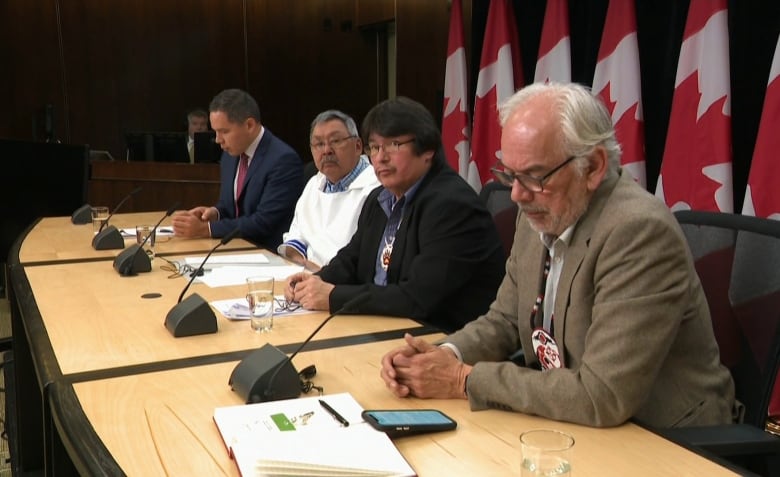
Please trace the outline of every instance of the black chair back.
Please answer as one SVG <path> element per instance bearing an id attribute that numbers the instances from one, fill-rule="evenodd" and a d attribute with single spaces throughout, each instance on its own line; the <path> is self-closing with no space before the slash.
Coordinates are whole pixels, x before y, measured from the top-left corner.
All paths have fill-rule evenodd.
<path id="1" fill-rule="evenodd" d="M 723 364 L 730 369 L 735 383 L 737 397 L 745 406 L 745 423 L 763 429 L 767 418 L 780 360 L 780 221 L 733 214 L 695 211 L 677 211 L 675 215 L 686 237 L 710 307 L 715 335 L 719 345 Z"/>
<path id="2" fill-rule="evenodd" d="M 499 234 L 506 257 L 510 254 L 515 232 L 518 208 L 516 203 L 511 200 L 511 188 L 500 183 L 496 182 L 489 182 L 483 186 L 479 195 L 481 200 L 491 214 Z"/>

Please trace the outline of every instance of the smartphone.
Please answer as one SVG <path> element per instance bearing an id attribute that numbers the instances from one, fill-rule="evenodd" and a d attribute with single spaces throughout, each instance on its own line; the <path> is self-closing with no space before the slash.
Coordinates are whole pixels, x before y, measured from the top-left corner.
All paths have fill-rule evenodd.
<path id="1" fill-rule="evenodd" d="M 458 423 L 440 411 L 432 409 L 407 409 L 403 410 L 364 410 L 361 417 L 373 427 L 388 434 L 392 437 L 421 433 L 442 431 L 455 429 Z"/>

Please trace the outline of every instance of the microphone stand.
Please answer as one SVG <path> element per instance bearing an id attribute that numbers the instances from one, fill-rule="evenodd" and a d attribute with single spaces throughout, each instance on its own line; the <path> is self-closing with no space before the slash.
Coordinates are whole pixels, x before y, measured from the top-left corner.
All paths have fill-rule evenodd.
<path id="1" fill-rule="evenodd" d="M 251 353 L 236 366 L 231 374 L 228 385 L 248 403 L 252 403 L 295 398 L 299 396 L 301 391 L 301 383 L 298 373 L 292 363 L 292 359 L 304 348 L 326 323 L 336 316 L 346 313 L 353 312 L 362 304 L 370 298 L 370 292 L 363 292 L 346 303 L 339 309 L 328 316 L 299 346 L 288 358 L 279 348 L 268 343 Z"/>
<path id="2" fill-rule="evenodd" d="M 119 202 L 103 224 L 97 234 L 93 237 L 92 246 L 96 250 L 122 249 L 124 246 L 124 239 L 117 228 L 108 224 L 113 215 L 120 209 L 122 205 L 134 195 L 141 191 L 143 187 L 139 186 L 132 191 Z"/>
<path id="3" fill-rule="evenodd" d="M 122 276 L 131 276 L 136 275 L 140 272 L 151 272 L 151 260 L 146 253 L 140 253 L 147 242 L 156 232 L 163 220 L 174 213 L 174 212 L 181 202 L 177 202 L 170 207 L 140 244 L 133 244 L 122 251 L 115 259 L 113 263 L 114 269 Z"/>
<path id="4" fill-rule="evenodd" d="M 226 244 L 239 235 L 240 230 L 236 228 L 220 240 L 220 242 L 212 248 L 201 263 L 197 270 L 192 274 L 190 279 L 178 298 L 178 302 L 168 313 L 163 324 L 174 337 L 180 337 L 211 333 L 215 333 L 217 329 L 217 323 L 216 316 L 206 300 L 196 293 L 191 294 L 187 299 L 181 300 L 194 280 L 202 271 L 207 260 L 217 248 Z"/>

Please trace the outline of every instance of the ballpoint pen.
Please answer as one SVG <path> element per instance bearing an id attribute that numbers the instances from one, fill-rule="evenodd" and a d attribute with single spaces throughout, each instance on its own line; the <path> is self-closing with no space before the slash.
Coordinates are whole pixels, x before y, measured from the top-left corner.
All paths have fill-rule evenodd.
<path id="1" fill-rule="evenodd" d="M 323 400 L 319 400 L 320 405 L 335 419 L 344 427 L 349 427 L 349 422 L 334 409 L 326 402 Z"/>

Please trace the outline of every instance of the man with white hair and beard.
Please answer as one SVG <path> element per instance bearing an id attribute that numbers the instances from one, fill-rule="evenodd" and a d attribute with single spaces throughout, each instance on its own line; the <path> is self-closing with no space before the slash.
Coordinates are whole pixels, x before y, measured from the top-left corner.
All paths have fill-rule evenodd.
<path id="1" fill-rule="evenodd" d="M 468 399 L 472 410 L 495 408 L 599 427 L 616 426 L 632 418 L 657 427 L 676 427 L 730 423 L 738 413 L 730 372 L 721 363 L 706 300 L 680 227 L 665 205 L 639 186 L 620 167 L 620 149 L 609 114 L 604 105 L 584 87 L 572 84 L 534 84 L 518 91 L 500 107 L 502 161 L 493 172 L 499 181 L 511 187 L 511 196 L 520 208 L 512 251 L 506 265 L 506 275 L 488 312 L 435 345 L 407 334 L 406 343 L 382 357 L 380 375 L 389 389 L 399 397 Z M 521 366 L 507 358 L 519 350 L 525 359 Z"/>
<path id="2" fill-rule="evenodd" d="M 355 121 L 349 116 L 338 110 L 327 110 L 316 116 L 312 123 L 310 133 L 310 147 L 318 173 L 310 179 L 296 205 L 295 212 L 289 231 L 283 235 L 283 242 L 278 248 L 278 253 L 294 262 L 304 265 L 307 270 L 314 271 L 327 264 L 340 248 L 347 244 L 355 231 L 359 213 L 367 196 L 379 183 L 367 157 L 362 154 L 363 146 Z"/>

